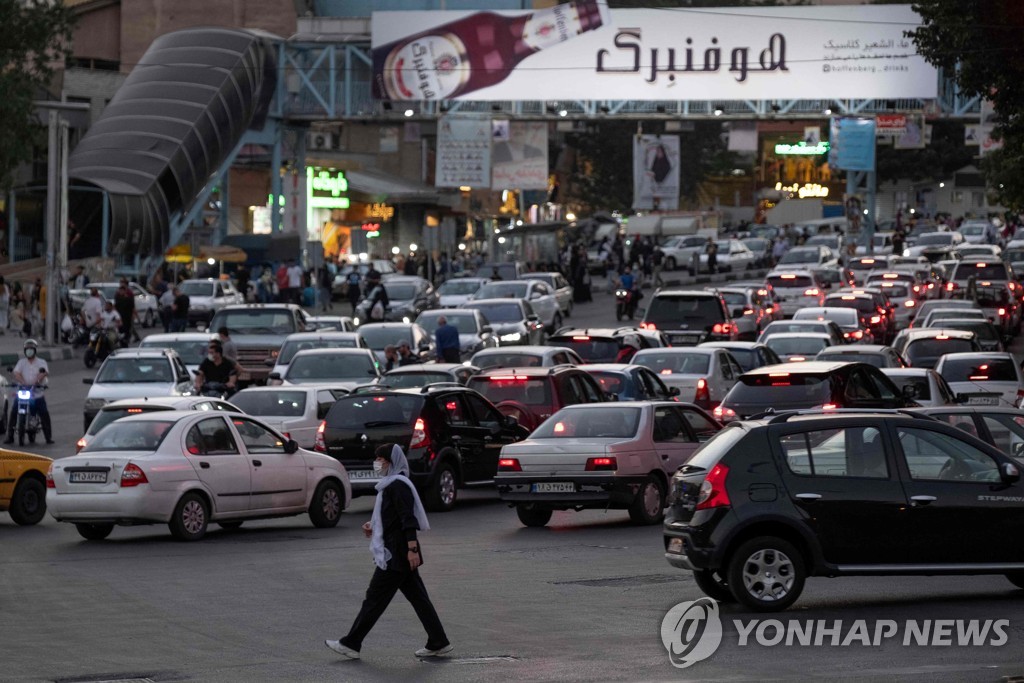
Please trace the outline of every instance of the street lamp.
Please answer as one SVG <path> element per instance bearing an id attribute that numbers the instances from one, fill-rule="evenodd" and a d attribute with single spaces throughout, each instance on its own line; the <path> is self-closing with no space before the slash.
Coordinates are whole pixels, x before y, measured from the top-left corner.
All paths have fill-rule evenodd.
<path id="1" fill-rule="evenodd" d="M 412 252 L 416 252 L 418 248 L 417 244 L 413 243 L 411 243 L 408 249 Z"/>
<path id="2" fill-rule="evenodd" d="M 396 246 L 393 246 L 391 250 L 392 254 L 397 255 L 400 253 L 400 247 Z"/>

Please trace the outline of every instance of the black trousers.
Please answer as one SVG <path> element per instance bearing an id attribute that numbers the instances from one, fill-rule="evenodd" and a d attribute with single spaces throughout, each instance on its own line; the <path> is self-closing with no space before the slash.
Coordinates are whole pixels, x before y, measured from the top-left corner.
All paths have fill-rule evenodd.
<path id="1" fill-rule="evenodd" d="M 383 570 L 376 568 L 360 610 L 348 634 L 340 640 L 342 644 L 356 651 L 360 651 L 364 639 L 384 612 L 399 589 L 413 607 L 428 635 L 426 647 L 433 650 L 447 646 L 449 642 L 439 618 L 432 604 L 418 571 L 403 571 Z"/>
<path id="2" fill-rule="evenodd" d="M 456 347 L 449 347 L 441 350 L 441 355 L 445 363 L 461 363 L 460 349 Z"/>

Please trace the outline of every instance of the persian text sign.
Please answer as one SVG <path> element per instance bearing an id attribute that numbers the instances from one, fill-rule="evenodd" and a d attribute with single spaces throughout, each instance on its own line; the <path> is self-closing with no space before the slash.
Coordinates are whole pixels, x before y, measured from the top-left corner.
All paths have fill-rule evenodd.
<path id="1" fill-rule="evenodd" d="M 594 0 L 578 0 L 535 12 L 374 12 L 372 26 L 376 94 L 384 99 L 552 100 L 674 100 L 935 98 L 937 94 L 937 74 L 902 33 L 921 24 L 911 5 L 881 5 L 726 8 L 595 9 Z M 493 45 L 478 45 L 481 35 L 502 36 L 510 31 L 523 39 L 495 40 Z"/>

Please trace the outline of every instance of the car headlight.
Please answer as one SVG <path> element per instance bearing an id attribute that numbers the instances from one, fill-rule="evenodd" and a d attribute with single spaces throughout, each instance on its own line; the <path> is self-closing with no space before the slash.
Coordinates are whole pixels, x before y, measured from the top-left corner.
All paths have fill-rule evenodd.
<path id="1" fill-rule="evenodd" d="M 100 410 L 107 402 L 105 399 L 94 398 L 90 399 L 86 399 L 85 404 L 85 410 Z"/>
<path id="2" fill-rule="evenodd" d="M 902 256 L 907 257 L 911 256 L 911 254 L 910 249 L 904 249 Z"/>
<path id="3" fill-rule="evenodd" d="M 408 316 L 404 316 L 402 319 L 403 323 L 408 324 L 412 321 L 410 319 Z"/>
<path id="4" fill-rule="evenodd" d="M 353 320 L 353 324 L 354 326 L 358 326 L 360 325 L 360 321 L 359 317 L 354 317 Z"/>
<path id="5" fill-rule="evenodd" d="M 517 332 L 516 333 L 506 334 L 500 336 L 500 341 L 505 342 L 514 342 L 522 340 L 522 334 Z"/>

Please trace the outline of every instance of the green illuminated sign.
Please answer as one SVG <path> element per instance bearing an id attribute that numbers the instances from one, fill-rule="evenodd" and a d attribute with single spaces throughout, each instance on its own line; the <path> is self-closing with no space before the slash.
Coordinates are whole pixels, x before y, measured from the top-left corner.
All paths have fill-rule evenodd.
<path id="1" fill-rule="evenodd" d="M 307 166 L 307 206 L 313 208 L 346 209 L 350 207 L 350 202 L 348 198 L 340 195 L 348 191 L 348 183 L 342 171 L 333 172 Z"/>
<path id="2" fill-rule="evenodd" d="M 804 141 L 794 144 L 779 143 L 775 145 L 775 155 L 824 155 L 828 153 L 830 148 L 829 142 L 825 141 L 821 141 L 816 145 L 807 145 Z"/>

